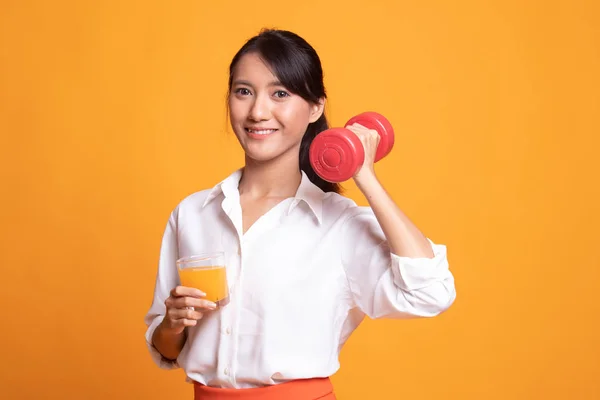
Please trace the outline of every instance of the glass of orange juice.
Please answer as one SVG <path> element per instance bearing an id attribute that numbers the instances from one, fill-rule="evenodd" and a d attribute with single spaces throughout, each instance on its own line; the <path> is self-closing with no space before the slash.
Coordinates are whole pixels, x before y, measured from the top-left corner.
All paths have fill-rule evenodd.
<path id="1" fill-rule="evenodd" d="M 215 252 L 213 253 L 199 254 L 177 260 L 177 267 L 182 287 L 183 286 L 195 288 L 200 290 L 207 295 L 203 298 L 215 303 L 219 309 L 229 303 L 229 291 L 226 272 L 225 260 L 225 256 L 223 252 Z"/>

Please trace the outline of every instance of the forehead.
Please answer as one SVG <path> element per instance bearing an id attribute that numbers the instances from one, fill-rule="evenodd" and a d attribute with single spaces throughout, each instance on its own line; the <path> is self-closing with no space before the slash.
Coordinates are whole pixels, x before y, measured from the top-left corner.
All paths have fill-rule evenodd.
<path id="1" fill-rule="evenodd" d="M 256 85 L 265 85 L 272 84 L 273 82 L 278 80 L 271 70 L 259 56 L 255 53 L 249 53 L 242 56 L 234 68 L 233 73 L 233 81 L 240 80 L 249 82 Z"/>

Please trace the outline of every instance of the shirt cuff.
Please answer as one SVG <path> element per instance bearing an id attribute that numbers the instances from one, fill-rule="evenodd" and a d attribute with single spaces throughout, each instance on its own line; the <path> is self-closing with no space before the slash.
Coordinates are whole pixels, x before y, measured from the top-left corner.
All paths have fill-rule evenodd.
<path id="1" fill-rule="evenodd" d="M 391 253 L 394 279 L 395 283 L 403 290 L 408 291 L 413 291 L 425 288 L 435 283 L 446 280 L 451 276 L 447 259 L 447 253 L 446 246 L 435 244 L 428 239 L 432 247 L 434 254 L 434 258 L 420 257 L 404 257 Z"/>
<path id="2" fill-rule="evenodd" d="M 152 343 L 152 337 L 156 328 L 158 327 L 164 318 L 164 316 L 156 316 L 150 325 L 149 325 L 145 335 L 146 343 L 153 361 L 162 369 L 170 370 L 180 368 L 179 363 L 175 360 L 170 360 L 164 357 L 155 347 Z"/>

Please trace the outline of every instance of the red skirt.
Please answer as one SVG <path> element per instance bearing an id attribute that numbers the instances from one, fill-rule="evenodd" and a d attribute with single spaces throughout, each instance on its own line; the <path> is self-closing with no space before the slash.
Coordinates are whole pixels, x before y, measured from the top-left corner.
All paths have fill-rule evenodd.
<path id="1" fill-rule="evenodd" d="M 240 389 L 218 388 L 210 387 L 194 382 L 194 400 L 282 400 L 336 400 L 333 390 L 332 384 L 329 378 L 315 378 L 309 379 L 295 380 L 280 384 L 256 388 Z"/>

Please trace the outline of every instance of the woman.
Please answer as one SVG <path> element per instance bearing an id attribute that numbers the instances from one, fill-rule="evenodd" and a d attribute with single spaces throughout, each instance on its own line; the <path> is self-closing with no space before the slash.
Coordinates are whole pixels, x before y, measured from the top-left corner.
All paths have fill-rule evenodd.
<path id="1" fill-rule="evenodd" d="M 155 361 L 163 368 L 184 368 L 188 381 L 194 382 L 196 399 L 226 398 L 271 399 L 335 399 L 329 377 L 338 370 L 338 355 L 344 343 L 364 318 L 432 317 L 446 310 L 455 300 L 454 280 L 447 263 L 445 247 L 429 241 L 395 204 L 376 177 L 373 162 L 379 138 L 377 133 L 359 125 L 347 127 L 359 137 L 365 149 L 365 163 L 353 178 L 371 206 L 362 208 L 339 194 L 339 186 L 319 178 L 309 164 L 308 149 L 315 136 L 329 127 L 324 112 L 326 96 L 320 59 L 313 48 L 295 33 L 278 30 L 265 30 L 244 44 L 230 64 L 228 108 L 232 127 L 245 153 L 245 166 L 211 189 L 200 191 L 184 199 L 171 214 L 163 239 L 153 303 L 145 319 L 148 326 L 146 338 Z M 214 250 L 225 252 L 231 303 L 218 309 L 197 290 L 180 286 L 175 260 Z"/>

